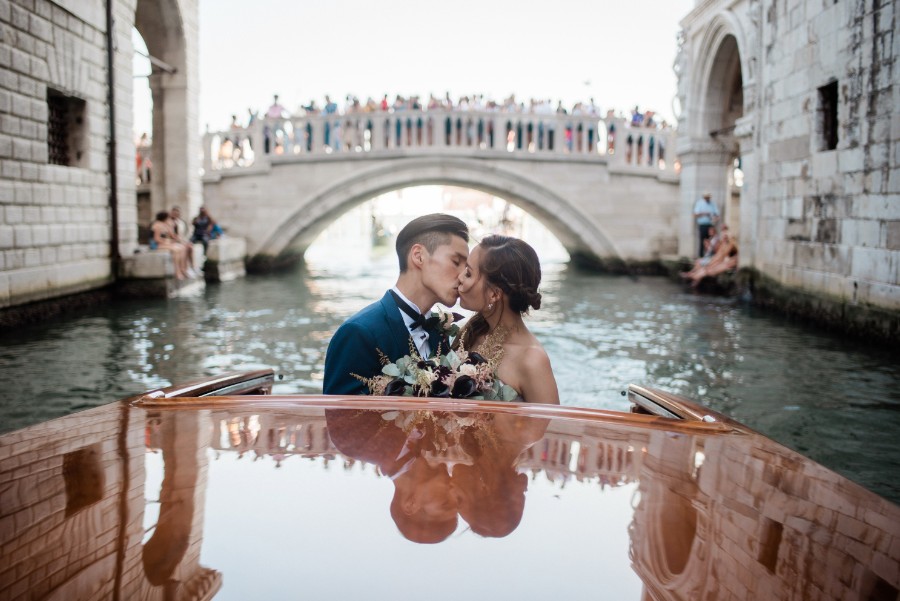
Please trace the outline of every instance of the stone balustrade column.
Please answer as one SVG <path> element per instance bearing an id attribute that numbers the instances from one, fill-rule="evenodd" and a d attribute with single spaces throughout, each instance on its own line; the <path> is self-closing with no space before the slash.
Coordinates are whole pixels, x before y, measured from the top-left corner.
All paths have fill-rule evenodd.
<path id="1" fill-rule="evenodd" d="M 205 174 L 211 173 L 213 168 L 212 153 L 212 143 L 213 135 L 207 130 L 203 135 L 202 139 L 203 149 L 203 169 Z M 144 165 L 142 161 L 141 170 L 143 176 Z"/>
<path id="2" fill-rule="evenodd" d="M 587 156 L 591 154 L 589 141 L 592 137 L 590 133 L 592 125 L 591 120 L 583 116 L 579 116 L 579 124 L 581 128 L 580 136 L 581 142 L 581 147 L 580 154 L 583 156 Z"/>
<path id="3" fill-rule="evenodd" d="M 251 148 L 254 154 L 254 166 L 269 165 L 269 157 L 265 154 L 264 135 L 264 128 L 261 119 L 255 119 L 248 129 L 251 143 Z"/>
<path id="4" fill-rule="evenodd" d="M 567 130 L 568 120 L 566 116 L 559 115 L 555 115 L 553 119 L 555 132 L 554 135 L 554 154 L 568 154 L 568 145 L 566 136 Z"/>
<path id="5" fill-rule="evenodd" d="M 397 124 L 397 117 L 396 113 L 387 113 L 385 120 L 385 135 L 386 149 L 393 149 L 397 147 L 397 134 L 396 130 Z"/>
<path id="6" fill-rule="evenodd" d="M 313 139 L 312 154 L 325 154 L 327 145 L 333 132 L 330 123 L 329 116 L 322 114 L 317 116 L 313 124 Z M 326 128 L 328 131 L 328 135 L 326 138 Z"/>
<path id="7" fill-rule="evenodd" d="M 507 133 L 506 126 L 507 120 L 505 115 L 501 114 L 495 114 L 492 119 L 493 123 L 493 136 L 494 136 L 492 148 L 493 150 L 501 152 L 506 152 L 507 140 Z"/>
<path id="8" fill-rule="evenodd" d="M 384 113 L 379 112 L 377 113 L 373 113 L 371 118 L 372 124 L 370 143 L 370 152 L 377 152 L 384 149 L 384 137 L 385 133 L 384 117 Z"/>
<path id="9" fill-rule="evenodd" d="M 434 110 L 426 112 L 425 122 L 431 121 L 431 146 L 434 148 L 442 148 L 446 146 L 446 141 L 444 138 L 444 120 L 447 116 L 445 112 L 440 110 Z"/>
<path id="10" fill-rule="evenodd" d="M 628 133 L 625 126 L 625 121 L 620 118 L 615 118 L 607 122 L 608 127 L 613 127 L 613 142 L 612 146 L 613 152 L 612 156 L 610 160 L 610 165 L 620 166 L 625 165 L 626 144 L 626 140 Z"/>

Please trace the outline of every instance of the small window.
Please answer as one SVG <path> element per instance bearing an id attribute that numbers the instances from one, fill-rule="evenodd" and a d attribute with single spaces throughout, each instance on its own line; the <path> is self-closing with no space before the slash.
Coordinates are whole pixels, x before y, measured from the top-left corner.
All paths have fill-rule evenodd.
<path id="1" fill-rule="evenodd" d="M 85 125 L 85 101 L 75 97 L 69 96 L 48 88 L 47 92 L 48 114 L 48 158 L 50 164 L 70 166 L 83 166 L 86 153 L 83 147 L 86 138 Z"/>
<path id="2" fill-rule="evenodd" d="M 838 82 L 834 81 L 818 89 L 818 127 L 819 139 L 818 150 L 832 150 L 837 147 L 838 139 Z"/>

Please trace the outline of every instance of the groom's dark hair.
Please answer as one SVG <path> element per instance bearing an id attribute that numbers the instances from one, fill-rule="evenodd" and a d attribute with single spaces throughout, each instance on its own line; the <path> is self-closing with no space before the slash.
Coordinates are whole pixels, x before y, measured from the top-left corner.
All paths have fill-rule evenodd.
<path id="1" fill-rule="evenodd" d="M 468 243 L 469 238 L 467 225 L 460 219 L 450 215 L 439 213 L 435 213 L 416 218 L 409 222 L 398 234 L 396 242 L 396 249 L 399 261 L 400 273 L 405 272 L 408 267 L 407 260 L 409 252 L 414 244 L 422 244 L 432 254 L 438 246 L 450 243 L 450 236 L 459 236 Z"/>

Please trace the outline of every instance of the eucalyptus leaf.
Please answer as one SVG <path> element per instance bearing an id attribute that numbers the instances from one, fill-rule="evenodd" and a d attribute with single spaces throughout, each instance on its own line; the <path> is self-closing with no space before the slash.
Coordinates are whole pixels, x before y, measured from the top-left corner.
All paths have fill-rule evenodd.
<path id="1" fill-rule="evenodd" d="M 504 401 L 511 401 L 515 400 L 518 396 L 518 392 L 510 386 L 504 384 L 501 389 L 500 394 L 500 398 Z"/>
<path id="2" fill-rule="evenodd" d="M 389 376 L 395 377 L 399 377 L 401 374 L 400 370 L 397 365 L 389 363 L 382 368 L 382 373 Z"/>

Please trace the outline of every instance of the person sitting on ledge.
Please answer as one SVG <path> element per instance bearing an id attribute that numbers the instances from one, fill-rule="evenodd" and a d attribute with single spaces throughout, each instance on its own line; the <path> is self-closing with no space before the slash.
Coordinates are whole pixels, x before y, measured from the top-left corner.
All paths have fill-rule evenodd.
<path id="1" fill-rule="evenodd" d="M 708 231 L 709 238 L 703 241 L 704 252 L 702 257 L 698 258 L 695 262 L 695 266 L 706 266 L 714 255 L 720 244 L 722 239 L 721 231 L 718 231 L 715 225 L 711 225 Z M 721 229 L 727 229 L 726 225 Z"/>
<path id="2" fill-rule="evenodd" d="M 151 226 L 152 237 L 151 240 L 151 249 L 166 250 L 172 255 L 176 278 L 180 280 L 188 278 L 187 249 L 183 244 L 178 242 L 170 225 L 170 214 L 166 211 L 160 211 Z"/>
<path id="3" fill-rule="evenodd" d="M 174 206 L 170 209 L 168 223 L 172 233 L 172 237 L 175 243 L 182 245 L 185 249 L 185 259 L 187 267 L 186 271 L 186 275 L 191 278 L 197 277 L 199 274 L 195 267 L 194 262 L 193 243 L 186 238 L 187 232 L 187 225 L 181 217 L 181 211 L 179 206 Z"/>
<path id="4" fill-rule="evenodd" d="M 715 250 L 711 256 L 702 258 L 697 260 L 693 269 L 679 274 L 683 279 L 688 280 L 693 288 L 697 287 L 704 278 L 716 276 L 736 268 L 738 263 L 738 248 L 729 231 L 727 225 L 722 225 L 721 232 Z"/>
<path id="5" fill-rule="evenodd" d="M 191 239 L 192 243 L 200 242 L 203 246 L 205 255 L 208 248 L 209 241 L 218 237 L 221 230 L 215 221 L 208 212 L 205 207 L 201 206 L 199 210 L 199 214 L 191 221 L 194 228 Z"/>

